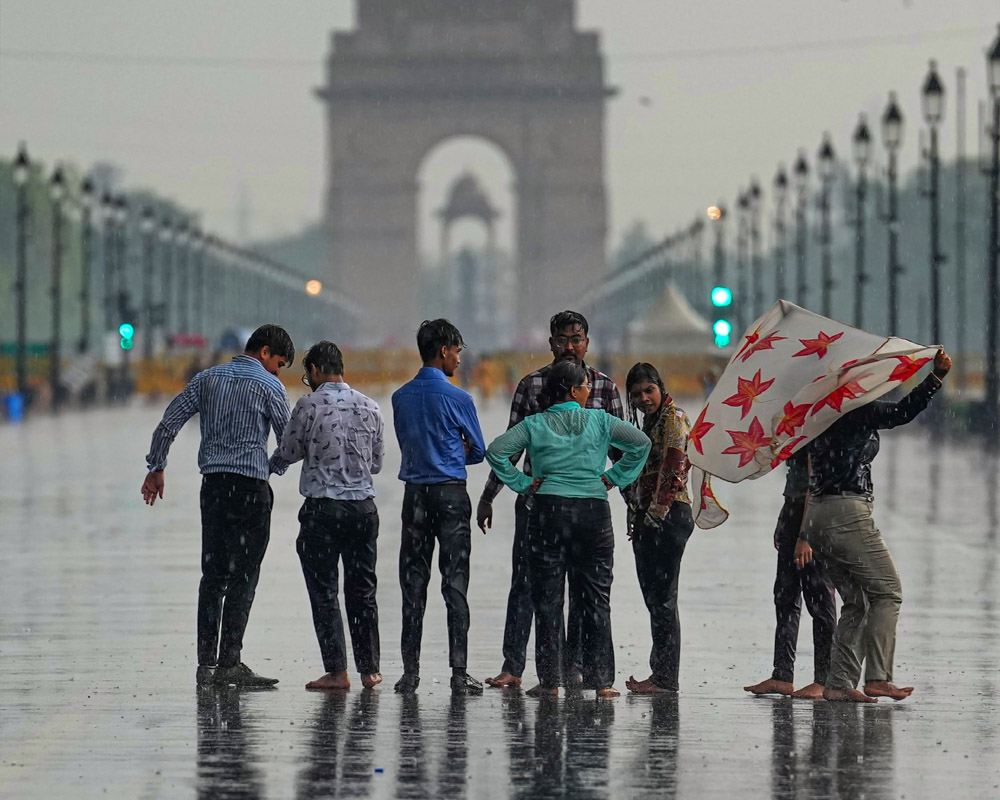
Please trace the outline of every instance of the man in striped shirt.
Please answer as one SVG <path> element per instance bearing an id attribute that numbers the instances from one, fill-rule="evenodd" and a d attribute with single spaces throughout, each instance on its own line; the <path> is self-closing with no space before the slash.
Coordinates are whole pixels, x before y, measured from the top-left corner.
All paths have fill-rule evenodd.
<path id="1" fill-rule="evenodd" d="M 550 320 L 550 344 L 553 362 L 523 377 L 517 385 L 511 406 L 508 429 L 538 412 L 537 398 L 541 391 L 547 374 L 553 365 L 564 360 L 572 360 L 586 369 L 591 389 L 585 407 L 604 410 L 624 420 L 624 409 L 618 389 L 610 377 L 583 362 L 589 346 L 589 323 L 583 314 L 568 310 L 555 314 Z M 526 534 L 528 518 L 527 498 L 520 494 L 515 501 L 515 524 L 512 563 L 512 578 L 508 599 L 503 645 L 504 662 L 500 674 L 485 681 L 495 687 L 519 686 L 526 661 L 526 651 L 533 615 L 527 569 Z M 569 610 L 569 635 L 564 650 L 564 681 L 570 684 L 578 682 L 580 667 L 577 612 L 572 605 Z M 504 486 L 492 471 L 477 505 L 477 524 L 484 533 L 492 526 L 492 502 Z M 530 462 L 526 453 L 523 471 L 528 475 L 532 475 Z M 619 454 L 615 450 L 611 455 L 616 461 Z M 516 464 L 520 456 L 515 456 L 511 462 Z"/>
<path id="2" fill-rule="evenodd" d="M 233 358 L 231 362 L 198 372 L 168 406 L 154 434 L 147 459 L 148 473 L 140 490 L 147 505 L 163 498 L 168 449 L 183 425 L 197 412 L 200 416 L 201 442 L 198 458 L 201 473 L 202 571 L 198 602 L 198 666 L 195 679 L 198 684 L 223 683 L 244 686 L 272 686 L 279 681 L 256 674 L 240 660 L 242 641 L 268 540 L 273 495 L 267 481 L 270 473 L 283 474 L 289 466 L 277 451 L 268 459 L 267 440 L 272 429 L 279 443 L 290 414 L 288 396 L 278 378 L 279 370 L 294 359 L 294 346 L 286 331 L 277 325 L 263 325 L 248 340 L 244 354 Z"/>

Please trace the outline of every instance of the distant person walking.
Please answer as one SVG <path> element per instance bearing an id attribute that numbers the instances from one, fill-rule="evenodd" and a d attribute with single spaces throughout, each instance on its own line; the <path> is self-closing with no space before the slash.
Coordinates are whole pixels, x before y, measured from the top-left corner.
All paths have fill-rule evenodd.
<path id="1" fill-rule="evenodd" d="M 268 483 L 270 473 L 283 474 L 289 465 L 276 452 L 268 459 L 267 442 L 271 429 L 279 442 L 290 414 L 287 393 L 277 377 L 281 369 L 294 359 L 294 346 L 286 331 L 275 324 L 258 327 L 247 341 L 244 354 L 196 374 L 168 406 L 154 434 L 147 459 L 148 472 L 140 490 L 145 501 L 151 507 L 164 493 L 168 449 L 184 423 L 196 413 L 200 415 L 201 443 L 198 458 L 201 474 L 202 576 L 199 588 L 196 681 L 200 686 L 214 682 L 258 687 L 276 684 L 278 679 L 261 677 L 240 661 L 243 637 L 268 541 L 273 495 Z"/>
<path id="2" fill-rule="evenodd" d="M 675 405 L 655 367 L 642 361 L 631 368 L 626 378 L 626 394 L 632 421 L 638 425 L 638 411 L 642 414 L 642 430 L 651 440 L 651 449 L 637 481 L 627 489 L 629 530 L 640 588 L 650 615 L 652 642 L 650 660 L 651 676 L 641 681 L 631 675 L 625 685 L 635 694 L 653 694 L 678 691 L 681 635 L 678 601 L 679 570 L 685 548 L 694 528 L 690 497 L 687 487 L 689 467 L 686 450 L 691 425 L 686 413 Z"/>
<path id="3" fill-rule="evenodd" d="M 610 606 L 614 543 L 607 493 L 613 486 L 625 487 L 638 477 L 650 448 L 649 438 L 636 428 L 602 410 L 585 408 L 591 390 L 588 370 L 568 358 L 550 367 L 539 402 L 541 413 L 531 415 L 494 440 L 487 450 L 487 458 L 497 477 L 520 495 L 535 492 L 528 522 L 525 550 L 535 618 L 536 666 L 540 683 L 528 693 L 536 696 L 555 695 L 563 681 L 562 637 L 563 599 L 568 576 L 570 602 L 578 608 L 581 622 L 582 688 L 595 689 L 599 697 L 614 697 L 620 693 L 613 687 L 615 663 L 611 629 Z M 533 476 L 526 475 L 511 464 L 511 457 L 525 450 L 532 460 Z M 605 469 L 610 445 L 625 453 L 613 467 Z"/>
<path id="4" fill-rule="evenodd" d="M 619 418 L 624 418 L 624 410 L 619 391 L 610 377 L 584 362 L 589 348 L 589 325 L 585 316 L 577 312 L 566 310 L 551 316 L 549 343 L 553 358 L 552 362 L 525 376 L 518 383 L 511 402 L 508 430 L 539 411 L 538 398 L 542 392 L 547 375 L 554 365 L 568 361 L 583 367 L 587 373 L 590 390 L 585 402 L 587 408 L 602 409 Z M 513 541 L 511 582 L 508 596 L 502 650 L 504 659 L 500 673 L 485 681 L 495 687 L 520 686 L 526 662 L 526 653 L 533 617 L 528 570 L 526 535 L 528 520 L 527 498 L 522 494 L 515 501 L 515 520 Z M 572 600 L 569 605 L 563 672 L 569 683 L 579 683 L 581 663 L 579 648 L 580 620 Z M 492 503 L 504 485 L 495 473 L 491 473 L 480 497 L 476 512 L 477 524 L 484 533 L 491 527 L 493 515 Z M 531 476 L 533 468 L 529 457 L 525 456 L 523 468 L 525 474 Z M 518 452 L 511 457 L 511 463 L 516 465 L 522 454 Z"/>
<path id="5" fill-rule="evenodd" d="M 399 566 L 399 576 L 403 599 L 402 639 L 401 644 L 404 673 L 394 687 L 397 692 L 411 695 L 418 687 L 422 629 L 435 542 L 439 543 L 439 567 L 442 577 L 441 588 L 447 610 L 452 693 L 459 694 L 481 694 L 482 684 L 467 674 L 467 643 L 470 620 L 467 598 L 471 544 L 471 504 L 466 488 L 466 465 L 482 462 L 485 446 L 472 396 L 449 382 L 460 364 L 460 354 L 465 345 L 459 330 L 445 318 L 421 323 L 416 339 L 423 365 L 415 377 L 392 395 L 395 431 L 401 452 L 400 480 L 405 481 Z"/>
<path id="6" fill-rule="evenodd" d="M 304 461 L 298 489 L 305 499 L 299 513 L 300 531 L 296 544 L 310 601 L 315 629 L 326 674 L 306 684 L 306 689 L 350 689 L 343 623 L 339 603 L 339 563 L 343 559 L 345 603 L 356 667 L 367 690 L 381 683 L 376 568 L 379 523 L 372 475 L 381 471 L 384 453 L 384 424 L 378 404 L 344 382 L 344 356 L 336 344 L 323 340 L 312 346 L 303 360 L 303 382 L 314 390 L 297 401 L 281 441 L 280 456 L 289 463 Z"/>
<path id="7" fill-rule="evenodd" d="M 829 701 L 876 702 L 879 696 L 900 700 L 912 695 L 913 687 L 899 687 L 892 683 L 897 622 L 902 599 L 901 582 L 887 546 L 872 519 L 873 489 L 870 466 L 879 449 L 879 430 L 890 429 L 910 422 L 927 406 L 951 368 L 951 359 L 942 348 L 934 358 L 932 373 L 899 402 L 875 400 L 844 415 L 811 443 L 809 457 L 809 494 L 800 538 L 796 544 L 794 556 L 797 567 L 811 563 L 814 551 L 820 566 L 842 597 L 843 605 L 834 639 L 830 670 L 823 697 Z M 856 689 L 865 662 L 864 692 Z"/>
<path id="8" fill-rule="evenodd" d="M 758 695 L 780 694 L 815 700 L 821 699 L 828 677 L 833 638 L 836 627 L 836 600 L 834 587 L 825 577 L 815 561 L 801 566 L 796 564 L 794 552 L 801 528 L 809 481 L 808 446 L 797 452 L 786 461 L 788 467 L 784 492 L 784 503 L 779 514 L 774 536 L 774 546 L 777 553 L 777 566 L 773 592 L 776 617 L 773 668 L 771 677 L 757 684 L 744 687 L 745 691 Z M 796 691 L 793 682 L 801 608 L 803 597 L 812 621 L 814 656 L 814 681 Z"/>

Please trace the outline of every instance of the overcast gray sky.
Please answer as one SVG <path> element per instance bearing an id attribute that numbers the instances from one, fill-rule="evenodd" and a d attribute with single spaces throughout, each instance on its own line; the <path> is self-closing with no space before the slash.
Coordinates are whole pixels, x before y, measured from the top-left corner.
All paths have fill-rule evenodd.
<path id="1" fill-rule="evenodd" d="M 331 30 L 352 26 L 354 0 L 0 0 L 0 152 L 9 157 L 23 138 L 35 157 L 88 163 L 107 158 L 124 166 L 128 185 L 151 187 L 203 212 L 208 227 L 226 236 L 235 235 L 237 199 L 244 184 L 252 206 L 251 233 L 257 237 L 291 232 L 319 216 L 324 185 L 323 116 L 311 90 L 320 83 Z M 697 211 L 720 198 L 728 200 L 753 173 L 768 187 L 779 161 L 791 161 L 800 146 L 814 155 L 824 130 L 832 132 L 838 152 L 846 156 L 859 111 L 877 121 L 890 88 L 898 91 L 908 122 L 903 161 L 916 163 L 920 87 L 930 57 L 936 58 L 949 95 L 941 146 L 950 157 L 955 145 L 955 68 L 968 68 L 968 147 L 975 154 L 976 102 L 986 96 L 984 52 L 994 35 L 1000 12 L 997 0 L 684 0 L 580 0 L 580 27 L 601 31 L 609 81 L 621 91 L 608 107 L 607 156 L 612 246 L 622 230 L 639 217 L 658 235 L 690 222 Z M 441 169 L 479 168 L 477 150 L 459 151 Z M 489 163 L 483 162 L 484 181 L 496 195 L 504 193 Z M 112 62 L 73 58 L 73 53 L 141 57 Z"/>

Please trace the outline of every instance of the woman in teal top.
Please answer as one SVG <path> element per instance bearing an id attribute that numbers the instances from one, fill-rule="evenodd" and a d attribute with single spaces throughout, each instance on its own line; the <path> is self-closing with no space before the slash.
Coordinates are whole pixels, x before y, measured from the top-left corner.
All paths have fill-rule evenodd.
<path id="1" fill-rule="evenodd" d="M 610 488 L 626 486 L 637 480 L 651 445 L 647 435 L 603 410 L 583 408 L 590 390 L 585 369 L 571 361 L 557 363 L 549 372 L 538 403 L 543 412 L 528 417 L 494 440 L 487 449 L 486 457 L 498 478 L 520 494 L 534 494 L 527 533 L 531 593 L 535 616 L 536 667 L 539 679 L 538 694 L 557 694 L 561 681 L 563 596 L 568 574 L 570 603 L 579 605 L 582 621 L 583 687 L 596 689 L 599 696 L 612 697 L 620 694 L 613 686 L 615 665 L 610 623 L 610 603 L 614 542 L 607 492 Z M 529 453 L 534 477 L 525 476 L 509 459 L 524 450 Z M 605 471 L 609 445 L 624 452 L 618 463 Z"/>

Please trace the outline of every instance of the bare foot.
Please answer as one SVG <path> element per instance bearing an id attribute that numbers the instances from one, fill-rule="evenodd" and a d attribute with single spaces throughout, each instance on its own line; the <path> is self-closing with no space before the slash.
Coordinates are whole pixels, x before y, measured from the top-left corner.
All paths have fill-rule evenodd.
<path id="1" fill-rule="evenodd" d="M 364 689 L 371 689 L 382 682 L 382 677 L 380 673 L 374 673 L 369 675 L 362 675 L 361 678 Z"/>
<path id="2" fill-rule="evenodd" d="M 547 688 L 539 684 L 526 691 L 526 694 L 531 697 L 547 697 L 549 696 L 553 697 L 558 696 L 558 687 Z"/>
<path id="3" fill-rule="evenodd" d="M 495 677 L 485 679 L 485 683 L 492 687 L 500 688 L 509 687 L 519 687 L 522 682 L 521 678 L 515 676 L 511 673 L 503 671 Z"/>
<path id="4" fill-rule="evenodd" d="M 672 693 L 671 690 L 665 689 L 655 684 L 651 677 L 645 680 L 640 681 L 636 680 L 634 676 L 630 676 L 626 682 L 626 686 L 632 693 L 639 694 L 655 694 Z"/>
<path id="5" fill-rule="evenodd" d="M 823 692 L 823 699 L 832 702 L 877 703 L 876 698 L 869 697 L 862 692 L 855 689 L 837 690 L 826 688 Z"/>
<path id="6" fill-rule="evenodd" d="M 795 691 L 792 696 L 796 698 L 816 701 L 823 700 L 823 695 L 825 687 L 819 683 L 814 682 Z"/>
<path id="7" fill-rule="evenodd" d="M 757 695 L 773 694 L 790 695 L 794 694 L 794 687 L 792 683 L 777 680 L 770 678 L 757 684 L 744 687 L 744 691 Z"/>
<path id="8" fill-rule="evenodd" d="M 336 673 L 327 673 L 318 679 L 307 683 L 305 688 L 309 690 L 348 690 L 351 686 L 347 671 L 344 670 Z"/>
<path id="9" fill-rule="evenodd" d="M 910 696 L 914 692 L 914 687 L 899 687 L 887 681 L 873 681 L 865 683 L 864 694 L 872 698 L 883 697 L 888 697 L 897 701 L 902 700 Z"/>
<path id="10" fill-rule="evenodd" d="M 604 687 L 596 690 L 596 697 L 599 699 L 607 699 L 619 697 L 621 692 L 614 687 L 610 687 Z"/>

